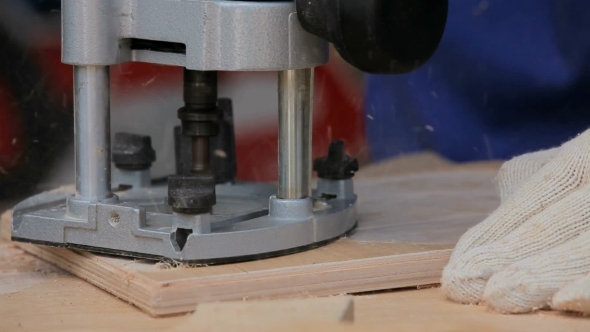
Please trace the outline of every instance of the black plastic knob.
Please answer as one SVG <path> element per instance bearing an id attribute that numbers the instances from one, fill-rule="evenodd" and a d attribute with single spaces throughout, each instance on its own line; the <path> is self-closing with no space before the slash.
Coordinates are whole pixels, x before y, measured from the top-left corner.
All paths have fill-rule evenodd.
<path id="1" fill-rule="evenodd" d="M 299 21 L 305 30 L 332 43 L 342 58 L 357 68 L 367 73 L 395 74 L 406 73 L 417 69 L 429 59 L 437 48 L 445 29 L 449 0 L 295 0 Z"/>
<path id="2" fill-rule="evenodd" d="M 150 168 L 152 164 L 156 159 L 155 149 L 152 148 L 150 136 L 139 135 L 128 133 L 115 133 L 114 142 L 112 150 L 112 160 L 116 167 L 125 170 L 142 170 Z"/>
<path id="3" fill-rule="evenodd" d="M 327 156 L 315 159 L 313 163 L 313 170 L 317 172 L 319 178 L 333 180 L 343 180 L 352 178 L 359 168 L 357 159 L 351 157 L 346 154 L 343 141 L 339 140 L 335 140 L 331 142 Z"/>
<path id="4" fill-rule="evenodd" d="M 213 175 L 209 174 L 192 174 L 190 175 L 176 175 L 168 178 L 168 205 L 176 212 L 193 214 L 210 212 L 212 206 L 216 204 L 216 200 L 215 183 Z"/>

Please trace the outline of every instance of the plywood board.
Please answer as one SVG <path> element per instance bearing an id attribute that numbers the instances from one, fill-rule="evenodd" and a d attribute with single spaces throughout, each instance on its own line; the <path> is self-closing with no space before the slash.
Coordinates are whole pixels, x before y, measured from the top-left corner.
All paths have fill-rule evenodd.
<path id="1" fill-rule="evenodd" d="M 194 320 L 195 315 L 176 315 L 171 317 L 153 318 L 82 280 L 47 264 L 15 247 L 0 240 L 0 263 L 0 273 L 32 275 L 38 274 L 41 279 L 52 273 L 44 282 L 11 287 L 9 292 L 0 295 L 0 331 L 176 331 L 187 331 L 187 325 L 198 331 L 206 329 L 199 328 L 203 322 Z M 446 301 L 438 288 L 384 292 L 354 297 L 354 324 L 338 324 L 309 321 L 285 324 L 279 328 L 274 324 L 265 325 L 266 319 L 260 319 L 260 325 L 250 328 L 240 327 L 239 331 L 404 331 L 532 331 L 538 332 L 551 331 L 590 331 L 590 320 L 558 312 L 544 311 L 523 315 L 502 315 L 488 311 L 484 306 L 462 305 Z M 233 319 L 226 315 L 218 318 Z M 248 300 L 244 303 L 256 303 Z"/>
<path id="2" fill-rule="evenodd" d="M 201 302 L 250 298 L 268 298 L 313 295 L 329 295 L 405 287 L 436 283 L 456 241 L 465 230 L 480 221 L 497 206 L 498 200 L 491 180 L 495 174 L 495 168 L 474 171 L 442 172 L 364 180 L 356 183 L 356 190 L 360 198 L 358 230 L 349 237 L 315 250 L 286 256 L 257 261 L 206 267 L 169 266 L 165 264 L 111 257 L 84 252 L 24 244 L 16 244 L 21 248 L 78 276 L 154 315 L 163 315 L 191 311 Z M 5 215 L 2 222 L 9 223 L 9 216 Z"/>
<path id="3" fill-rule="evenodd" d="M 0 295 L 0 331 L 24 330 L 63 331 L 105 331 L 154 330 L 169 331 L 177 329 L 186 330 L 186 325 L 194 315 L 179 315 L 156 319 L 79 279 L 37 259 L 0 239 L 0 274 L 7 274 L 12 282 L 10 287 L 5 287 L 6 293 Z M 465 306 L 446 301 L 438 288 L 371 293 L 363 296 L 354 296 L 354 325 L 310 322 L 292 323 L 281 327 L 280 331 L 389 331 L 394 330 L 417 331 L 590 331 L 590 320 L 558 312 L 544 311 L 523 315 L 500 315 L 486 310 L 485 306 Z M 240 328 L 240 331 L 277 331 L 277 326 L 272 324 L 266 327 Z M 399 171 L 399 167 L 385 167 L 385 175 Z M 0 237 L 5 234 L 6 230 L 0 230 Z M 31 283 L 35 279 L 44 281 Z M 5 223 L 0 226 L 10 226 Z M 247 299 L 246 303 L 253 302 Z"/>

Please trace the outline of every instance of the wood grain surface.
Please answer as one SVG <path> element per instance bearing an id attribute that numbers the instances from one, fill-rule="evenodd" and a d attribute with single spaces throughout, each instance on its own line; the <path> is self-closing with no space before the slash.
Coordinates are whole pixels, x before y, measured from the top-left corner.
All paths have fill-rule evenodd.
<path id="1" fill-rule="evenodd" d="M 247 298 L 272 298 L 311 295 L 319 296 L 399 288 L 437 283 L 454 245 L 464 231 L 481 220 L 497 206 L 498 200 L 491 180 L 496 170 L 446 171 L 414 175 L 392 176 L 357 181 L 356 190 L 359 196 L 359 225 L 357 231 L 350 236 L 324 247 L 300 253 L 263 260 L 213 266 L 188 267 L 101 255 L 80 251 L 18 243 L 18 247 L 82 278 L 154 315 L 165 315 L 193 311 L 198 303 L 223 300 L 237 300 Z M 7 213 L 1 221 L 5 224 L 11 222 Z"/>
<path id="2" fill-rule="evenodd" d="M 26 253 L 12 243 L 0 240 L 0 284 L 5 284 L 5 280 L 11 280 L 11 285 L 0 288 L 0 331 L 116 331 L 149 330 L 168 331 L 180 328 L 184 331 L 192 315 L 178 315 L 170 317 L 153 318 L 131 305 L 66 272 L 44 262 Z M 524 315 L 501 315 L 487 311 L 485 307 L 460 305 L 445 300 L 437 288 L 419 289 L 414 288 L 379 292 L 354 296 L 354 324 L 342 324 L 307 322 L 292 323 L 280 327 L 280 331 L 390 331 L 395 330 L 412 331 L 590 331 L 590 320 L 556 312 L 545 311 Z M 266 325 L 267 319 L 259 319 L 257 327 L 239 329 L 243 331 L 277 331 L 276 324 Z M 127 261 L 137 271 L 153 268 L 143 262 Z M 394 159 L 391 167 L 382 169 L 382 174 L 386 176 L 397 172 Z M 439 246 L 444 240 L 429 235 L 430 246 Z M 2 223 L 0 229 L 0 235 L 6 237 L 8 224 Z M 483 169 L 494 169 L 495 165 L 488 166 L 484 165 Z M 127 276 L 127 283 L 133 276 Z"/>

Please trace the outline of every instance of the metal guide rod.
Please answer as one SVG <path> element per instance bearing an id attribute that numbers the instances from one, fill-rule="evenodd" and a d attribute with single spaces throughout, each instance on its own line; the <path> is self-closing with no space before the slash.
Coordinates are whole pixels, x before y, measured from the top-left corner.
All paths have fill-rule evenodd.
<path id="1" fill-rule="evenodd" d="M 312 139 L 313 75 L 314 77 L 314 68 L 280 71 L 278 84 L 279 100 L 279 158 L 278 162 L 279 168 L 279 175 L 278 198 L 287 199 L 296 199 L 311 196 L 311 185 L 312 163 L 311 155 Z"/>
<path id="2" fill-rule="evenodd" d="M 77 197 L 88 200 L 101 200 L 111 196 L 111 164 L 110 141 L 110 123 L 109 66 L 74 66 L 74 104 L 76 167 L 76 189 Z"/>

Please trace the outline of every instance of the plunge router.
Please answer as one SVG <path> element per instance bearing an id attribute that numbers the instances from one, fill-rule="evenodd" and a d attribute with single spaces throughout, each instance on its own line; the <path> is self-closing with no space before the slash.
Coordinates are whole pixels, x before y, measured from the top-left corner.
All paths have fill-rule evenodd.
<path id="1" fill-rule="evenodd" d="M 434 52 L 442 36 L 447 16 L 447 1 L 342 0 L 249 1 L 210 0 L 62 0 L 62 62 L 74 66 L 74 96 L 76 185 L 74 191 L 56 190 L 39 194 L 19 203 L 13 210 L 12 240 L 127 256 L 209 264 L 261 258 L 296 252 L 326 244 L 354 229 L 357 221 L 353 176 L 358 167 L 357 160 L 347 155 L 342 141 L 332 141 L 327 156 L 311 162 L 313 86 L 314 68 L 327 62 L 330 41 L 345 61 L 366 72 L 392 74 L 407 73 L 421 66 Z M 109 93 L 109 66 L 134 61 L 184 67 L 184 104 L 177 112 L 181 124 L 176 133 L 176 173 L 163 182 L 151 181 L 150 168 L 156 157 L 149 137 L 117 132 L 111 145 Z M 217 71 L 278 71 L 279 117 L 279 184 L 239 182 L 236 178 L 232 102 L 217 96 Z M 318 175 L 317 188 L 312 190 L 312 166 Z"/>

